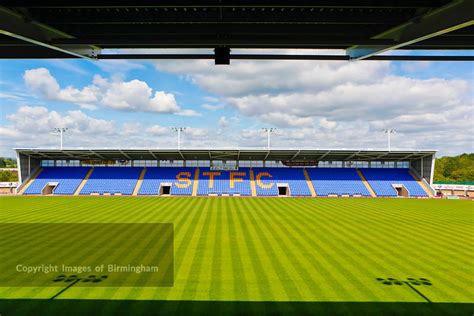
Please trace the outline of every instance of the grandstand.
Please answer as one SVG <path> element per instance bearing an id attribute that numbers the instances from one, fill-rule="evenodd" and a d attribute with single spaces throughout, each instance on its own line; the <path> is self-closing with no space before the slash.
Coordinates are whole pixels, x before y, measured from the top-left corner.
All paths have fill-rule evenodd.
<path id="1" fill-rule="evenodd" d="M 17 193 L 29 195 L 104 195 L 191 196 L 241 196 L 264 197 L 272 196 L 291 197 L 433 197 L 432 181 L 435 151 L 359 151 L 335 150 L 161 150 L 78 150 L 16 149 L 21 183 Z"/>

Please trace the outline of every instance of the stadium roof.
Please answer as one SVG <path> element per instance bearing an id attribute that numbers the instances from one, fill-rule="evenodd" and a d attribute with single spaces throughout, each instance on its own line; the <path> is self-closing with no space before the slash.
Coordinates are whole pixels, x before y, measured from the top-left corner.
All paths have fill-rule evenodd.
<path id="1" fill-rule="evenodd" d="M 0 58 L 80 58 L 103 59 L 128 58 L 163 58 L 167 59 L 190 58 L 214 59 L 215 55 L 140 55 L 102 54 L 101 49 L 156 48 L 226 48 L 219 51 L 225 59 L 227 48 L 299 48 L 346 49 L 346 55 L 317 55 L 231 55 L 231 59 L 334 59 L 338 60 L 359 59 L 431 59 L 473 60 L 473 56 L 408 56 L 378 55 L 396 49 L 443 49 L 474 49 L 474 1 L 470 0 L 279 0 L 201 0 L 197 1 L 185 0 L 162 1 L 142 0 L 120 0 L 105 2 L 87 0 L 75 1 L 62 1 L 2 0 L 0 8 Z"/>
<path id="2" fill-rule="evenodd" d="M 179 149 L 65 149 L 61 150 L 57 149 L 16 149 L 17 153 L 46 160 L 70 160 L 109 159 L 116 160 L 120 159 L 129 160 L 270 160 L 306 160 L 329 161 L 407 161 L 414 160 L 429 156 L 435 155 L 436 151 L 432 150 L 405 151 L 363 150 L 355 150 L 291 149 L 273 149 L 269 150 L 263 149 Z"/>

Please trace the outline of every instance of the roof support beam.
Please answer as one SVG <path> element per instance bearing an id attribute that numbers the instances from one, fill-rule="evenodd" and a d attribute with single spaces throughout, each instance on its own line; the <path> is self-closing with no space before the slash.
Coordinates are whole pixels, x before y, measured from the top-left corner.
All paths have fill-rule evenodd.
<path id="1" fill-rule="evenodd" d="M 67 152 L 63 151 L 63 153 L 72 158 L 75 158 L 75 156 Z"/>
<path id="2" fill-rule="evenodd" d="M 323 161 L 321 160 L 323 159 L 332 152 L 330 150 L 328 151 L 322 155 L 322 156 L 318 158 L 319 161 Z"/>
<path id="3" fill-rule="evenodd" d="M 150 150 L 149 151 L 149 152 L 154 159 L 158 161 L 159 160 L 157 156 Z"/>
<path id="4" fill-rule="evenodd" d="M 376 160 L 381 158 L 387 155 L 388 153 L 389 152 L 384 152 L 386 153 L 383 153 L 371 159 L 371 161 L 376 161 Z"/>
<path id="5" fill-rule="evenodd" d="M 105 159 L 106 158 L 93 150 L 89 150 L 89 152 L 98 157 L 101 159 Z"/>
<path id="6" fill-rule="evenodd" d="M 412 157 L 418 154 L 414 153 L 411 153 L 411 154 L 405 156 L 397 160 L 398 161 L 402 161 Z"/>
<path id="7" fill-rule="evenodd" d="M 300 154 L 301 150 L 299 150 L 289 159 L 292 160 L 293 160 Z"/>
<path id="8" fill-rule="evenodd" d="M 344 161 L 347 161 L 358 155 L 360 152 L 359 150 L 358 152 L 356 152 L 345 158 Z"/>
<path id="9" fill-rule="evenodd" d="M 132 158 L 124 152 L 121 150 L 119 150 L 120 153 L 125 156 L 128 160 L 132 160 Z"/>
<path id="10" fill-rule="evenodd" d="M 268 150 L 267 154 L 266 155 L 263 160 L 266 161 L 271 152 L 271 150 Z"/>
<path id="11" fill-rule="evenodd" d="M 365 59 L 384 52 L 401 48 L 431 38 L 469 26 L 474 25 L 474 1 L 470 0 L 457 0 L 449 4 L 389 30 L 372 38 L 377 39 L 393 40 L 397 42 L 393 45 L 381 46 L 371 46 L 357 45 L 348 49 L 347 53 L 352 59 L 359 60 Z"/>
<path id="12" fill-rule="evenodd" d="M 34 21 L 29 20 L 23 16 L 15 12 L 3 7 L 0 7 L 0 34 L 15 38 L 29 43 L 79 58 L 94 59 L 98 52 L 95 47 L 85 46 L 74 47 L 60 46 L 51 45 L 50 42 L 53 38 L 73 38 L 73 37 L 44 24 Z"/>
<path id="13" fill-rule="evenodd" d="M 42 157 L 49 159 L 51 159 L 51 157 L 45 154 L 40 152 L 36 152 L 36 154 L 40 155 Z M 34 156 L 30 155 L 28 156 L 32 157 Z"/>

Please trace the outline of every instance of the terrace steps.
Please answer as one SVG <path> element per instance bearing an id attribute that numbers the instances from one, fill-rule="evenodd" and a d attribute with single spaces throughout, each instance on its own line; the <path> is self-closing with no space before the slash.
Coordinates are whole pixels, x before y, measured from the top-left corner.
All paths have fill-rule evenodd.
<path id="1" fill-rule="evenodd" d="M 316 197 L 317 195 L 317 194 L 314 187 L 310 177 L 306 169 L 303 169 L 304 175 L 309 189 L 312 197 Z"/>
<path id="2" fill-rule="evenodd" d="M 250 178 L 251 194 L 252 198 L 253 197 L 257 196 L 256 190 L 255 179 L 253 168 L 249 170 Z"/>
<path id="3" fill-rule="evenodd" d="M 79 195 L 80 192 L 86 183 L 92 173 L 94 169 L 92 166 L 76 190 L 74 194 L 75 195 Z"/>
<path id="4" fill-rule="evenodd" d="M 376 195 L 374 191 L 366 179 L 362 172 L 358 169 L 357 168 L 357 172 L 361 179 L 364 185 L 367 189 L 372 197 L 376 197 Z"/>
<path id="5" fill-rule="evenodd" d="M 43 170 L 43 168 L 39 168 L 30 178 L 27 182 L 21 189 L 19 193 L 19 194 L 23 194 L 33 182 L 40 174 Z"/>
<path id="6" fill-rule="evenodd" d="M 199 177 L 200 169 L 198 168 L 195 169 L 194 180 L 193 187 L 192 196 L 196 196 L 198 195 L 199 181 Z"/>
<path id="7" fill-rule="evenodd" d="M 411 175 L 422 189 L 427 193 L 429 197 L 433 197 L 433 195 L 431 191 L 427 188 L 421 179 L 418 178 L 412 170 L 409 170 L 410 175 Z"/>
<path id="8" fill-rule="evenodd" d="M 139 178 L 132 194 L 132 196 L 137 196 L 140 188 L 142 184 L 143 180 L 147 170 L 146 166 L 141 172 Z"/>

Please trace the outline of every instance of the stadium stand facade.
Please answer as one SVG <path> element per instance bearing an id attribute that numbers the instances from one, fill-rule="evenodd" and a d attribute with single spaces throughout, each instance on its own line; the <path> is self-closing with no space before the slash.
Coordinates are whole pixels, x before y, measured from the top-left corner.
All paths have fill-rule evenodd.
<path id="1" fill-rule="evenodd" d="M 311 191 L 304 174 L 305 169 L 308 173 L 312 184 L 318 196 L 370 196 L 369 192 L 363 183 L 355 168 L 242 168 L 237 171 L 216 171 L 209 168 L 157 167 L 150 168 L 130 167 L 95 167 L 92 173 L 79 194 L 84 195 L 132 195 L 137 185 L 141 173 L 145 170 L 145 175 L 141 184 L 137 191 L 137 195 L 193 195 L 193 188 L 197 185 L 197 196 L 252 196 L 251 181 L 251 170 L 255 176 L 255 196 L 290 196 L 311 197 Z M 410 173 L 408 169 L 396 169 L 374 168 L 360 170 L 364 175 L 378 197 L 393 197 L 401 195 L 397 190 L 397 186 L 404 186 L 408 192 L 407 196 L 429 196 Z M 25 191 L 24 194 L 44 194 L 45 187 L 49 185 L 53 186 L 52 190 L 46 194 L 67 195 L 73 195 L 90 168 L 84 167 L 45 167 L 38 176 Z"/>
<path id="2" fill-rule="evenodd" d="M 431 169 L 426 169 L 424 160 L 420 162 L 381 163 L 360 161 L 354 164 L 343 160 L 337 163 L 325 164 L 316 159 L 306 160 L 276 159 L 272 156 L 272 163 L 261 160 L 248 159 L 244 161 L 234 160 L 227 166 L 223 159 L 214 165 L 211 159 L 200 162 L 209 166 L 200 166 L 195 159 L 195 166 L 186 166 L 186 161 L 166 160 L 148 160 L 101 159 L 73 160 L 39 159 L 32 162 L 29 156 L 28 166 L 35 165 L 35 169 L 30 171 L 28 178 L 22 178 L 22 184 L 18 192 L 29 195 L 132 195 L 152 196 L 165 195 L 188 196 L 288 196 L 297 197 L 328 196 L 395 197 L 399 196 L 410 197 L 423 197 L 432 196 L 428 182 L 414 166 L 422 166 L 421 173 L 427 170 L 431 175 Z M 25 161 L 19 153 L 19 166 L 25 166 Z M 47 154 L 41 152 L 42 158 Z M 75 156 L 69 152 L 68 157 Z M 159 166 L 160 162 L 166 166 Z"/>

